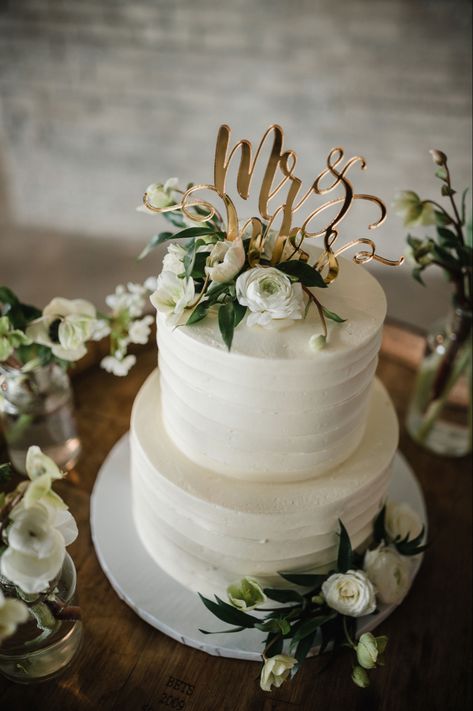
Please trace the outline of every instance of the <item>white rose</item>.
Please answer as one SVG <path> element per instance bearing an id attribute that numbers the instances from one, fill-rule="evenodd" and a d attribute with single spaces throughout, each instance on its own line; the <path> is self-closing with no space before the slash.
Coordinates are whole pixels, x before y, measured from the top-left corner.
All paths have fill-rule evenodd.
<path id="1" fill-rule="evenodd" d="M 376 588 L 379 599 L 383 602 L 389 604 L 398 604 L 405 596 L 410 586 L 410 563 L 408 559 L 402 556 L 393 548 L 382 545 L 375 549 L 366 551 L 363 568 Z"/>
<path id="2" fill-rule="evenodd" d="M 7 530 L 7 548 L 0 559 L 0 573 L 26 593 L 39 593 L 47 590 L 51 581 L 58 575 L 64 561 L 66 545 L 74 540 L 77 534 L 77 529 L 69 512 L 57 510 L 40 502 L 26 508 L 21 501 L 10 514 L 11 524 Z"/>
<path id="3" fill-rule="evenodd" d="M 144 319 L 134 321 L 130 324 L 128 332 L 129 340 L 131 343 L 138 344 L 146 344 L 149 338 L 151 330 L 151 325 L 154 321 L 153 317 L 148 315 L 143 318 Z"/>
<path id="4" fill-rule="evenodd" d="M 136 356 L 132 355 L 129 355 L 123 358 L 118 358 L 115 356 L 106 356 L 101 360 L 100 365 L 104 370 L 118 377 L 125 377 L 136 362 Z"/>
<path id="5" fill-rule="evenodd" d="M 339 573 L 331 575 L 322 585 L 322 593 L 325 599 L 327 605 L 341 614 L 353 617 L 359 617 L 370 614 L 376 609 L 376 600 L 375 591 L 369 578 L 361 571 L 350 570 L 345 573 Z"/>
<path id="6" fill-rule="evenodd" d="M 191 306 L 195 296 L 195 289 L 193 279 L 179 278 L 175 273 L 168 271 L 162 271 L 158 278 L 157 288 L 150 298 L 151 302 L 159 312 L 165 314 L 167 323 L 171 325 L 177 325 L 182 315 L 187 307 Z"/>
<path id="7" fill-rule="evenodd" d="M 5 598 L 1 590 L 0 591 L 0 645 L 2 640 L 14 634 L 15 631 L 18 625 L 27 621 L 28 617 L 28 610 L 26 606 L 21 600 L 9 598 Z"/>
<path id="8" fill-rule="evenodd" d="M 256 267 L 241 274 L 236 281 L 236 292 L 239 303 L 248 307 L 251 313 L 247 317 L 248 325 L 270 326 L 273 319 L 300 319 L 304 317 L 305 308 L 302 287 L 300 283 L 294 283 L 284 274 L 275 268 Z"/>
<path id="9" fill-rule="evenodd" d="M 33 321 L 27 326 L 26 334 L 33 342 L 48 346 L 56 357 L 69 361 L 76 361 L 83 357 L 87 351 L 85 344 L 91 337 L 96 325 L 96 311 L 94 305 L 87 301 L 82 299 L 69 300 L 61 297 L 56 297 L 45 307 L 41 317 Z"/>
<path id="10" fill-rule="evenodd" d="M 222 283 L 232 280 L 241 270 L 245 262 L 245 253 L 242 239 L 238 238 L 232 241 L 225 240 L 217 242 L 213 247 L 207 260 L 205 271 L 212 281 Z"/>
<path id="11" fill-rule="evenodd" d="M 420 518 L 416 512 L 406 503 L 397 504 L 396 502 L 389 502 L 386 504 L 385 519 L 385 527 L 388 534 L 393 540 L 397 538 L 404 539 L 408 537 L 410 540 L 417 537 L 421 533 L 422 527 L 422 523 Z"/>
<path id="12" fill-rule="evenodd" d="M 297 660 L 293 657 L 287 655 L 279 654 L 265 660 L 261 673 L 260 684 L 261 688 L 265 691 L 271 691 L 271 687 L 274 686 L 278 688 L 282 685 L 289 675 L 293 667 L 297 664 Z"/>

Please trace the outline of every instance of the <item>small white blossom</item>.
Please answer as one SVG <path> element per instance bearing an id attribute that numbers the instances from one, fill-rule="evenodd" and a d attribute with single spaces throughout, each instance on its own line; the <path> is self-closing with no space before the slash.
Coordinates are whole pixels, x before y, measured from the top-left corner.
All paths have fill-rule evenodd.
<path id="1" fill-rule="evenodd" d="M 168 271 L 162 271 L 158 278 L 157 290 L 150 297 L 151 302 L 157 310 L 165 315 L 166 323 L 172 325 L 176 325 L 182 316 L 186 308 L 191 306 L 195 297 L 195 288 L 193 279 L 180 278 L 174 272 Z"/>
<path id="2" fill-rule="evenodd" d="M 271 692 L 272 686 L 279 688 L 289 676 L 293 667 L 297 664 L 297 660 L 293 657 L 287 655 L 279 654 L 265 660 L 261 673 L 260 684 L 262 690 Z"/>
<path id="3" fill-rule="evenodd" d="M 156 290 L 157 286 L 157 277 L 153 276 L 149 276 L 145 281 L 143 285 L 146 290 L 146 291 L 153 292 Z"/>
<path id="4" fill-rule="evenodd" d="M 302 287 L 300 283 L 292 283 L 287 275 L 275 268 L 256 267 L 246 271 L 237 278 L 236 285 L 236 292 L 239 303 L 248 307 L 251 313 L 247 317 L 248 326 L 257 325 L 265 327 L 270 326 L 273 319 L 300 319 L 304 317 L 305 308 Z"/>
<path id="5" fill-rule="evenodd" d="M 327 605 L 341 614 L 353 617 L 359 617 L 370 614 L 376 609 L 376 599 L 374 587 L 371 581 L 363 571 L 355 570 L 350 570 L 345 573 L 337 573 L 330 576 L 322 585 L 322 591 Z"/>
<path id="6" fill-rule="evenodd" d="M 27 607 L 21 600 L 10 598 L 5 598 L 1 590 L 0 591 L 0 644 L 5 639 L 14 634 L 18 625 L 27 621 L 29 615 Z"/>
<path id="7" fill-rule="evenodd" d="M 217 242 L 213 247 L 207 260 L 205 268 L 205 272 L 212 281 L 220 283 L 231 281 L 241 270 L 245 262 L 245 253 L 242 239 L 239 237 L 232 241 L 226 240 Z"/>
<path id="8" fill-rule="evenodd" d="M 136 362 L 136 357 L 133 355 L 129 355 L 123 358 L 120 358 L 110 355 L 105 357 L 101 360 L 100 365 L 103 369 L 112 374 L 121 377 L 126 376 L 131 368 L 133 367 Z"/>
<path id="9" fill-rule="evenodd" d="M 396 604 L 400 603 L 407 593 L 410 586 L 410 562 L 406 557 L 402 556 L 393 548 L 381 545 L 372 551 L 368 550 L 365 554 L 363 567 L 370 580 L 376 588 L 379 599 L 383 602 L 389 604 Z"/>
<path id="10" fill-rule="evenodd" d="M 325 335 L 321 334 L 313 334 L 309 339 L 309 347 L 312 351 L 316 352 L 320 351 L 324 349 L 327 343 L 327 339 Z"/>
<path id="11" fill-rule="evenodd" d="M 141 316 L 146 306 L 146 290 L 143 285 L 130 283 L 126 287 L 122 285 L 118 285 L 115 290 L 114 294 L 108 295 L 105 300 L 115 316 L 119 315 L 120 313 L 127 312 L 131 318 L 136 318 Z"/>
<path id="12" fill-rule="evenodd" d="M 136 344 L 147 344 L 151 331 L 151 325 L 154 321 L 153 317 L 148 315 L 142 319 L 133 321 L 130 325 L 128 333 L 130 342 Z"/>
<path id="13" fill-rule="evenodd" d="M 106 337 L 110 335 L 111 331 L 110 325 L 107 320 L 103 319 L 96 320 L 94 328 L 91 334 L 91 340 L 95 341 L 99 341 Z"/>

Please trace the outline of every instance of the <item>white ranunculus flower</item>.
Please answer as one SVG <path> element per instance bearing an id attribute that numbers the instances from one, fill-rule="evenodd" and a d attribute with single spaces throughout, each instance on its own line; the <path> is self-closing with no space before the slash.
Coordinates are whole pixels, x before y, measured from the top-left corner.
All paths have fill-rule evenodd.
<path id="1" fill-rule="evenodd" d="M 170 271 L 177 275 L 181 275 L 184 274 L 184 269 L 183 260 L 187 252 L 181 245 L 174 243 L 170 243 L 163 259 L 163 271 Z"/>
<path id="2" fill-rule="evenodd" d="M 226 240 L 217 242 L 213 247 L 209 255 L 205 268 L 205 272 L 212 281 L 222 283 L 232 280 L 241 270 L 245 262 L 245 253 L 242 239 L 239 237 L 232 241 Z"/>
<path id="3" fill-rule="evenodd" d="M 5 598 L 1 590 L 0 591 L 0 643 L 9 636 L 13 635 L 18 625 L 27 621 L 29 615 L 27 607 L 21 600 L 10 598 Z"/>
<path id="4" fill-rule="evenodd" d="M 376 609 L 376 597 L 372 582 L 363 571 L 357 570 L 350 570 L 345 573 L 337 573 L 330 576 L 322 585 L 322 593 L 325 599 L 327 605 L 341 614 L 353 617 L 359 617 L 370 614 Z"/>
<path id="5" fill-rule="evenodd" d="M 129 327 L 128 334 L 130 342 L 136 344 L 147 344 L 151 331 L 151 325 L 154 320 L 152 316 L 148 315 L 141 319 L 133 321 Z"/>
<path id="6" fill-rule="evenodd" d="M 136 356 L 132 355 L 129 355 L 123 358 L 118 358 L 115 356 L 110 355 L 105 357 L 101 360 L 100 365 L 104 370 L 116 376 L 125 377 L 136 362 Z"/>
<path id="7" fill-rule="evenodd" d="M 263 691 L 271 691 L 272 686 L 279 688 L 289 676 L 293 667 L 297 664 L 297 660 L 293 657 L 287 655 L 279 654 L 265 660 L 261 673 L 260 684 Z"/>
<path id="8" fill-rule="evenodd" d="M 388 534 L 393 540 L 397 538 L 404 539 L 407 537 L 411 540 L 419 535 L 422 529 L 422 523 L 420 518 L 416 512 L 406 503 L 398 503 L 389 501 L 386 505 L 385 518 L 385 527 Z"/>
<path id="9" fill-rule="evenodd" d="M 158 278 L 157 290 L 150 297 L 151 302 L 157 310 L 165 315 L 166 323 L 173 325 L 177 325 L 186 308 L 190 307 L 195 297 L 195 288 L 193 279 L 180 278 L 175 273 L 168 271 L 162 271 Z"/>
<path id="10" fill-rule="evenodd" d="M 411 576 L 410 562 L 406 557 L 402 556 L 393 548 L 381 545 L 373 550 L 368 550 L 365 554 L 363 567 L 366 573 L 376 588 L 379 599 L 383 602 L 389 604 L 396 604 L 400 603 L 408 591 L 410 586 Z"/>
<path id="11" fill-rule="evenodd" d="M 26 593 L 39 593 L 47 590 L 51 581 L 58 575 L 64 561 L 66 545 L 74 540 L 77 530 L 71 522 L 72 517 L 68 511 L 57 512 L 56 508 L 38 502 L 28 508 L 21 502 L 10 514 L 11 523 L 7 530 L 7 547 L 0 559 L 0 573 Z"/>
<path id="12" fill-rule="evenodd" d="M 56 296 L 44 309 L 41 317 L 33 321 L 27 326 L 26 334 L 33 342 L 48 346 L 56 357 L 69 361 L 76 361 L 83 357 L 87 351 L 85 344 L 91 337 L 96 325 L 96 311 L 94 305 L 87 301 L 82 299 L 71 300 Z"/>
<path id="13" fill-rule="evenodd" d="M 248 307 L 251 313 L 247 317 L 248 325 L 259 325 L 265 327 L 270 326 L 273 319 L 303 319 L 305 310 L 302 287 L 300 283 L 292 283 L 288 276 L 277 269 L 272 267 L 256 267 L 241 273 L 236 282 L 236 292 L 239 303 Z"/>

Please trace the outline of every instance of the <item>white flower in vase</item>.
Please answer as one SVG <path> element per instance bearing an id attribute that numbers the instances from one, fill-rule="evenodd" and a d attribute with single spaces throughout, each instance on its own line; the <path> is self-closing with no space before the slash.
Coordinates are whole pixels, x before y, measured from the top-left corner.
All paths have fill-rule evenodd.
<path id="1" fill-rule="evenodd" d="M 337 573 L 330 576 L 322 585 L 322 593 L 328 606 L 343 615 L 354 617 L 359 617 L 373 613 L 376 608 L 376 599 L 375 590 L 371 581 L 363 571 L 357 570 L 350 570 L 345 573 Z"/>
<path id="2" fill-rule="evenodd" d="M 40 501 L 27 507 L 22 500 L 12 511 L 9 517 L 11 522 L 7 529 L 7 547 L 0 558 L 0 573 L 24 592 L 29 594 L 45 592 L 61 570 L 64 561 L 66 545 L 72 542 L 77 535 L 77 528 L 69 511 L 61 511 Z"/>
<path id="3" fill-rule="evenodd" d="M 5 597 L 0 589 L 0 643 L 8 637 L 14 634 L 18 625 L 27 621 L 29 615 L 27 607 L 21 600 Z"/>
<path id="4" fill-rule="evenodd" d="M 91 337 L 96 325 L 96 311 L 94 305 L 87 301 L 82 299 L 71 300 L 60 297 L 56 297 L 45 307 L 41 317 L 33 321 L 27 326 L 26 335 L 33 342 L 50 347 L 55 357 L 68 361 L 76 361 L 83 357 L 87 351 L 85 344 Z"/>
<path id="5" fill-rule="evenodd" d="M 245 262 L 245 252 L 242 239 L 239 237 L 232 241 L 226 240 L 217 242 L 213 247 L 206 261 L 205 272 L 210 279 L 215 282 L 222 283 L 230 281 L 240 272 Z"/>
<path id="6" fill-rule="evenodd" d="M 288 319 L 295 320 L 304 318 L 305 308 L 303 291 L 300 283 L 293 283 L 284 273 L 273 267 L 256 267 L 246 271 L 239 276 L 236 282 L 236 292 L 239 303 L 248 307 L 250 312 L 247 318 L 248 326 L 257 325 L 270 328 L 274 319 Z"/>
<path id="7" fill-rule="evenodd" d="M 292 670 L 297 663 L 297 659 L 287 655 L 279 654 L 266 659 L 261 672 L 260 685 L 262 690 L 271 692 L 272 686 L 279 688 L 289 676 Z"/>
<path id="8" fill-rule="evenodd" d="M 411 580 L 411 568 L 409 560 L 400 554 L 394 548 L 381 545 L 372 551 L 368 550 L 365 554 L 363 567 L 366 573 L 376 588 L 378 597 L 381 602 L 389 604 L 396 604 L 400 603 L 407 593 L 409 589 Z"/>
<path id="9" fill-rule="evenodd" d="M 150 297 L 151 302 L 157 310 L 165 315 L 166 322 L 170 325 L 177 325 L 186 308 L 191 306 L 195 298 L 195 287 L 193 279 L 182 278 L 170 271 L 162 271 L 158 278 L 157 290 Z"/>
<path id="10" fill-rule="evenodd" d="M 128 355 L 124 357 L 118 357 L 115 355 L 110 355 L 105 357 L 101 360 L 100 365 L 104 370 L 118 377 L 123 377 L 127 375 L 130 370 L 136 363 L 136 356 L 132 355 Z"/>

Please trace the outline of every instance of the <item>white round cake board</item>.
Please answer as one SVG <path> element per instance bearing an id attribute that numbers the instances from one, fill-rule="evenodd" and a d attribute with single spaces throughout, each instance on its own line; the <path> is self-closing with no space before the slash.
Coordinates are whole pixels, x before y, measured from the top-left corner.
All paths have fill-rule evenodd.
<path id="1" fill-rule="evenodd" d="M 225 625 L 209 612 L 196 594 L 185 588 L 160 569 L 145 549 L 136 531 L 132 517 L 129 454 L 129 438 L 127 433 L 114 446 L 99 471 L 91 499 L 91 525 L 92 537 L 99 562 L 116 593 L 144 620 L 165 634 L 182 643 L 213 655 L 261 662 L 262 642 L 266 634 L 255 630 L 246 630 L 237 634 L 204 635 L 198 629 L 215 630 L 225 629 Z M 421 490 L 412 470 L 402 455 L 398 452 L 395 457 L 393 476 L 388 496 L 397 501 L 407 502 L 427 525 L 425 504 Z M 397 605 L 383 605 L 377 614 L 359 620 L 358 633 L 371 631 L 393 612 Z M 423 556 L 419 556 L 413 561 L 412 578 L 416 575 Z"/>

